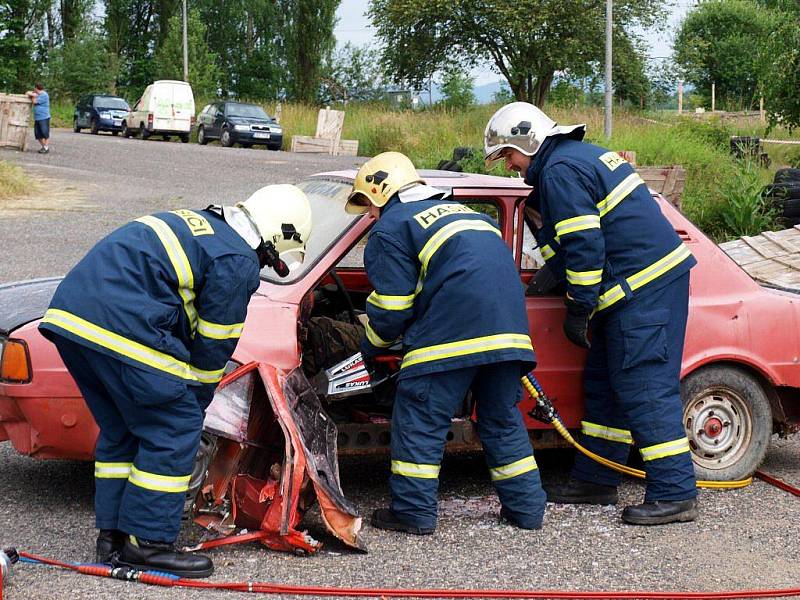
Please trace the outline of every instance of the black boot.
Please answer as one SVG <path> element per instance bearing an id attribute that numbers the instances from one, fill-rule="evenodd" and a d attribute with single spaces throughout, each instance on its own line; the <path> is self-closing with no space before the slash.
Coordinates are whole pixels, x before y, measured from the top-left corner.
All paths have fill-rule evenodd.
<path id="1" fill-rule="evenodd" d="M 152 570 L 170 573 L 186 578 L 202 578 L 210 576 L 214 570 L 212 561 L 209 557 L 176 550 L 173 544 L 146 540 L 134 536 L 130 536 L 125 542 L 116 564 L 132 567 L 139 570 Z"/>
<path id="2" fill-rule="evenodd" d="M 548 503 L 549 502 L 560 504 L 582 504 L 611 505 L 616 504 L 618 500 L 618 496 L 616 487 L 597 484 L 571 478 L 566 484 L 552 486 L 546 489 Z"/>
<path id="3" fill-rule="evenodd" d="M 106 529 L 100 529 L 96 543 L 96 563 L 105 563 L 110 564 L 113 558 L 113 554 L 118 553 L 121 551 L 127 536 L 124 532 L 118 530 Z"/>
<path id="4" fill-rule="evenodd" d="M 685 522 L 694 521 L 698 516 L 698 501 L 694 498 L 689 500 L 677 501 L 654 501 L 626 507 L 623 511 L 622 520 L 627 523 L 637 525 L 656 525 L 677 522 Z"/>
<path id="5" fill-rule="evenodd" d="M 371 520 L 371 526 L 385 530 L 398 531 L 416 535 L 429 535 L 435 532 L 435 527 L 426 528 L 420 527 L 405 523 L 390 509 L 377 509 L 372 513 Z"/>

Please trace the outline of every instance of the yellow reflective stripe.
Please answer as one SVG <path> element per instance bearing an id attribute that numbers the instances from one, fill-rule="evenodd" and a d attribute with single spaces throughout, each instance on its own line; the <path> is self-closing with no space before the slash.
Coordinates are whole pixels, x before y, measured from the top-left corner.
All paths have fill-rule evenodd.
<path id="1" fill-rule="evenodd" d="M 597 424 L 585 421 L 581 421 L 582 427 L 582 433 L 587 436 L 599 438 L 621 443 L 632 444 L 633 440 L 631 433 L 629 430 L 615 428 Z"/>
<path id="2" fill-rule="evenodd" d="M 368 296 L 367 301 L 377 307 L 386 310 L 390 310 L 399 311 L 408 309 L 413 307 L 413 305 L 415 294 L 403 295 L 382 295 L 374 291 Z"/>
<path id="3" fill-rule="evenodd" d="M 678 247 L 660 260 L 626 279 L 631 289 L 635 290 L 655 279 L 659 277 L 691 256 L 691 252 L 682 242 Z"/>
<path id="4" fill-rule="evenodd" d="M 446 225 L 433 234 L 423 247 L 418 255 L 422 268 L 421 278 L 424 278 L 424 274 L 432 257 L 439 248 L 452 236 L 463 231 L 473 230 L 474 231 L 490 231 L 501 237 L 501 232 L 494 226 L 484 221 L 471 219 L 469 220 L 462 219 L 450 223 Z"/>
<path id="5" fill-rule="evenodd" d="M 195 295 L 193 274 L 189 260 L 180 243 L 178 238 L 166 222 L 153 216 L 145 216 L 135 220 L 150 227 L 155 232 L 162 244 L 175 271 L 178 287 L 178 292 L 183 302 L 184 309 L 190 324 L 190 329 L 193 335 L 197 327 L 197 312 L 194 306 Z"/>
<path id="6" fill-rule="evenodd" d="M 201 383 L 207 384 L 212 383 L 218 383 L 223 378 L 225 369 L 223 368 L 215 370 L 202 370 L 190 364 L 192 375 Z"/>
<path id="7" fill-rule="evenodd" d="M 507 333 L 468 339 L 416 349 L 409 352 L 404 357 L 401 368 L 405 368 L 420 363 L 489 351 L 514 348 L 533 350 L 532 344 L 528 335 Z"/>
<path id="8" fill-rule="evenodd" d="M 664 257 L 651 265 L 633 275 L 625 278 L 631 290 L 635 290 L 643 286 L 666 273 L 670 270 L 678 265 L 691 256 L 691 252 L 682 242 L 681 245 Z M 602 310 L 612 305 L 626 296 L 619 283 L 608 290 L 598 298 L 597 310 Z"/>
<path id="9" fill-rule="evenodd" d="M 596 228 L 600 228 L 600 215 L 588 214 L 590 215 L 583 215 L 563 220 L 555 224 L 555 229 L 558 236 L 562 236 L 566 234 L 573 233 L 579 231 Z"/>
<path id="10" fill-rule="evenodd" d="M 643 461 L 648 461 L 680 454 L 690 452 L 690 448 L 688 440 L 685 436 L 676 440 L 658 444 L 640 449 L 640 453 L 642 457 Z"/>
<path id="11" fill-rule="evenodd" d="M 128 479 L 131 471 L 132 463 L 113 463 L 96 461 L 95 463 L 94 478 L 123 479 Z"/>
<path id="12" fill-rule="evenodd" d="M 509 479 L 537 469 L 538 467 L 532 455 L 506 465 L 493 468 L 490 468 L 491 481 L 499 481 Z"/>
<path id="13" fill-rule="evenodd" d="M 597 205 L 600 217 L 604 216 L 614 208 L 638 186 L 644 184 L 644 180 L 635 172 L 627 177 L 619 184 L 603 199 Z"/>
<path id="14" fill-rule="evenodd" d="M 597 284 L 602 281 L 602 270 L 578 271 L 573 271 L 569 269 L 566 269 L 567 280 L 569 284 L 589 286 Z"/>
<path id="15" fill-rule="evenodd" d="M 184 493 L 188 490 L 188 486 L 191 475 L 179 476 L 169 476 L 161 475 L 144 471 L 132 466 L 129 481 L 132 484 L 142 488 L 154 491 L 173 493 Z"/>
<path id="16" fill-rule="evenodd" d="M 119 335 L 65 311 L 51 308 L 46 313 L 41 322 L 52 324 L 105 348 L 109 349 L 121 355 L 146 365 L 187 380 L 196 380 L 197 376 L 193 374 L 193 368 L 188 364 L 178 360 L 171 356 Z"/>
<path id="17" fill-rule="evenodd" d="M 372 345 L 381 348 L 386 348 L 392 345 L 393 342 L 384 340 L 375 332 L 371 325 L 367 322 L 365 329 L 366 333 L 368 339 Z"/>
<path id="18" fill-rule="evenodd" d="M 244 323 L 238 323 L 229 325 L 210 322 L 205 320 L 198 316 L 197 327 L 197 333 L 207 338 L 216 339 L 224 339 L 239 338 L 242 334 Z"/>
<path id="19" fill-rule="evenodd" d="M 551 248 L 549 244 L 540 248 L 540 251 L 544 260 L 547 261 L 551 259 L 555 255 L 555 251 Z"/>
<path id="20" fill-rule="evenodd" d="M 409 477 L 427 479 L 435 479 L 439 476 L 440 466 L 433 464 L 421 464 L 392 460 L 391 465 L 391 470 L 393 474 Z"/>

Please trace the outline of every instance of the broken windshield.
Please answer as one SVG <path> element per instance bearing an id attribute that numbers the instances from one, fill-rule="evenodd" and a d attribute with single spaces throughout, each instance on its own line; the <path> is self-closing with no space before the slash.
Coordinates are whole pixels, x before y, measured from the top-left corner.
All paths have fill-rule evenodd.
<path id="1" fill-rule="evenodd" d="M 308 179 L 295 184 L 308 196 L 311 205 L 313 229 L 306 248 L 305 261 L 285 278 L 280 278 L 271 267 L 266 267 L 261 270 L 261 278 L 271 282 L 281 284 L 291 283 L 302 278 L 345 232 L 361 216 L 345 213 L 345 204 L 351 188 L 351 183 L 321 179 Z"/>

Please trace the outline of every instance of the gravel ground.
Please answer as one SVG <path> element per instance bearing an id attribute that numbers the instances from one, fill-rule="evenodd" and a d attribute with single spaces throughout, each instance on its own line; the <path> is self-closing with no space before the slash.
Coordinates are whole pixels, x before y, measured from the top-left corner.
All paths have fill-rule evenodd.
<path id="1" fill-rule="evenodd" d="M 549 506 L 544 529 L 534 532 L 522 531 L 498 522 L 499 505 L 491 490 L 482 456 L 448 456 L 442 471 L 439 527 L 433 536 L 419 537 L 383 532 L 364 526 L 369 554 L 356 554 L 325 534 L 317 511 L 311 511 L 303 525 L 326 545 L 318 556 L 302 558 L 272 552 L 254 544 L 211 551 L 217 570 L 212 581 L 256 580 L 290 584 L 332 586 L 558 589 L 585 590 L 723 590 L 800 586 L 798 575 L 800 500 L 760 481 L 739 491 L 700 491 L 701 519 L 694 523 L 648 528 L 625 526 L 618 517 L 623 505 L 641 500 L 643 486 L 628 479 L 621 487 L 620 507 Z M 16 161 L 36 176 L 48 178 L 35 202 L 0 204 L 0 234 L 5 242 L 6 258 L 0 265 L 0 282 L 64 273 L 100 236 L 129 219 L 155 210 L 235 200 L 266 183 L 295 180 L 308 173 L 358 165 L 359 159 L 313 156 L 79 135 L 60 130 L 55 133 L 51 155 L 0 151 L 0 159 Z M 38 461 L 17 455 L 9 443 L 0 443 L 0 544 L 65 560 L 89 561 L 93 554 L 92 465 L 66 461 Z M 69 598 L 85 599 L 250 597 L 240 594 L 161 589 L 76 575 L 28 564 L 15 567 L 13 585 L 4 591 L 6 600 Z M 381 458 L 346 458 L 341 465 L 343 490 L 364 515 L 387 503 L 388 460 Z M 800 486 L 800 436 L 784 440 L 774 439 L 763 469 Z M 536 454 L 545 483 L 564 481 L 572 457 L 568 451 L 543 451 Z M 189 539 L 198 533 L 187 525 L 182 538 Z"/>

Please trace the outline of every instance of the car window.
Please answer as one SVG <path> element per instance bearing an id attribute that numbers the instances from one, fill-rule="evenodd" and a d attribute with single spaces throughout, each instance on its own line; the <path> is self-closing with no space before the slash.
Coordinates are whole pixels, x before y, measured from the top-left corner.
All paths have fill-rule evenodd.
<path id="1" fill-rule="evenodd" d="M 521 226 L 515 227 L 515 231 L 522 231 L 523 238 L 522 243 L 522 253 L 520 267 L 523 271 L 531 271 L 540 269 L 545 262 L 539 249 L 538 244 L 529 225 L 528 221 L 522 218 L 522 213 L 517 213 L 522 222 Z"/>
<path id="2" fill-rule="evenodd" d="M 211 106 L 212 105 L 207 105 L 201 110 L 201 114 L 206 114 L 210 112 Z"/>
<path id="3" fill-rule="evenodd" d="M 239 103 L 230 102 L 226 104 L 226 115 L 229 117 L 236 117 L 251 118 L 268 119 L 270 118 L 264 110 L 259 106 L 251 104 Z"/>
<path id="4" fill-rule="evenodd" d="M 128 108 L 127 102 L 121 98 L 110 96 L 95 96 L 93 103 L 94 108 L 102 108 L 118 110 L 127 110 Z"/>
<path id="5" fill-rule="evenodd" d="M 214 116 L 217 117 L 222 117 L 224 114 L 222 105 L 215 105 L 214 110 Z"/>

